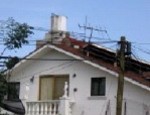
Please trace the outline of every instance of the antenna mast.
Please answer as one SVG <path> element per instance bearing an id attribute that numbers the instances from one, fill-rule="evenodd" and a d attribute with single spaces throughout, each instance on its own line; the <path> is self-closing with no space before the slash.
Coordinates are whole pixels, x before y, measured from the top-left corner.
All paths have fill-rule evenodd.
<path id="1" fill-rule="evenodd" d="M 91 40 L 92 36 L 93 38 L 93 31 L 102 32 L 107 33 L 107 30 L 99 29 L 100 28 L 95 28 L 91 26 L 87 26 L 87 16 L 86 18 L 85 22 L 86 21 L 85 25 L 83 25 L 83 26 L 79 24 L 79 28 L 83 28 L 85 33 L 85 39 L 86 37 L 86 30 L 89 30 L 90 32 L 90 36 L 88 37 L 89 39 L 88 41 L 90 44 Z"/>

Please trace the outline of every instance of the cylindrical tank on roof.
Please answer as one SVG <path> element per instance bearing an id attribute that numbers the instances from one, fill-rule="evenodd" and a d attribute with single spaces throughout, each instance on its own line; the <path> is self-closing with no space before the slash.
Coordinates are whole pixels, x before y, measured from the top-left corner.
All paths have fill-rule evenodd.
<path id="1" fill-rule="evenodd" d="M 58 31 L 67 31 L 67 17 L 66 16 L 62 16 L 54 14 L 52 14 L 51 17 L 51 31 L 57 32 Z"/>

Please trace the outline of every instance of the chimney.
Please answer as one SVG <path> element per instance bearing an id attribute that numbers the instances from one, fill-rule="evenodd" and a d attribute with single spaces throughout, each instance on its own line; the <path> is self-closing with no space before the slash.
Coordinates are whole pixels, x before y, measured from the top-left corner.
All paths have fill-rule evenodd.
<path id="1" fill-rule="evenodd" d="M 54 14 L 52 14 L 51 17 L 51 31 L 56 32 L 61 31 L 66 32 L 67 30 L 67 17 Z"/>
<path id="2" fill-rule="evenodd" d="M 54 14 L 52 14 L 51 17 L 51 28 L 50 32 L 46 33 L 45 36 L 46 41 L 48 41 L 54 44 L 60 44 L 62 40 L 66 37 L 67 27 L 67 17 Z"/>

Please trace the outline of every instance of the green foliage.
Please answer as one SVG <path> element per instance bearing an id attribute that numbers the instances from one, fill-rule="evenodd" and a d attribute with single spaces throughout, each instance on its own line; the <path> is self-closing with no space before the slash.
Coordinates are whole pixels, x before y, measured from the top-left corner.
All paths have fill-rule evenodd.
<path id="1" fill-rule="evenodd" d="M 27 38 L 32 34 L 34 33 L 30 30 L 34 29 L 32 28 L 28 25 L 29 24 L 23 23 L 22 24 L 17 22 L 12 18 L 9 18 L 7 21 L 6 25 L 5 26 L 5 30 L 3 38 L 4 36 L 4 41 L 5 43 L 4 44 L 7 48 L 11 50 L 17 48 L 21 48 L 23 44 L 28 44 L 28 42 Z"/>
<path id="2" fill-rule="evenodd" d="M 27 44 L 28 44 L 28 42 L 27 38 L 32 34 L 33 34 L 32 29 L 33 31 L 33 27 L 31 28 L 28 24 L 24 23 L 20 23 L 15 21 L 13 18 L 9 18 L 8 20 L 3 22 L 4 23 L 0 23 L 0 37 L 3 38 L 4 44 L 4 46 L 6 46 L 4 50 L 1 54 L 2 56 L 3 54 L 3 52 L 7 49 L 12 50 L 17 48 L 18 49 L 22 47 L 22 45 Z M 0 102 L 2 101 L 7 92 L 7 89 L 8 85 L 4 75 L 3 72 L 0 71 Z M 11 58 L 6 61 L 5 60 L 5 64 L 7 68 L 7 69 L 11 69 L 15 64 L 19 62 L 19 58 L 15 57 L 13 58 Z M 1 69 L 2 71 L 2 68 Z"/>
<path id="3" fill-rule="evenodd" d="M 8 69 L 9 69 L 13 68 L 16 64 L 17 63 L 21 60 L 19 58 L 15 56 L 15 57 L 10 58 L 6 61 L 4 62 L 7 68 Z"/>
<path id="4" fill-rule="evenodd" d="M 18 48 L 18 49 L 22 47 L 22 45 L 27 44 L 28 44 L 28 42 L 27 38 L 32 34 L 33 34 L 33 31 L 32 31 L 34 28 L 25 23 L 21 23 L 17 22 L 12 18 L 9 18 L 8 20 L 1 23 L 0 24 L 0 37 L 2 37 L 4 42 L 5 47 L 6 46 L 3 51 L 2 53 L 1 51 L 1 55 L 3 55 L 4 51 L 7 49 L 12 50 Z M 15 64 L 19 62 L 19 59 L 16 57 L 12 58 L 11 58 L 6 61 L 3 62 L 5 62 L 4 64 L 6 65 L 7 69 L 11 69 Z"/>
<path id="5" fill-rule="evenodd" d="M 2 101 L 7 92 L 7 83 L 5 79 L 5 77 L 0 71 L 0 103 Z"/>

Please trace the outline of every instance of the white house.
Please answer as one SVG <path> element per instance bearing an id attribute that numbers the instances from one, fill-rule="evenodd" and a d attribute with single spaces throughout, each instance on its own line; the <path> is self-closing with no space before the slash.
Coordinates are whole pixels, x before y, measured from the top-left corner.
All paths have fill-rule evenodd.
<path id="1" fill-rule="evenodd" d="M 57 27 L 52 27 L 52 31 L 46 34 L 46 39 L 37 42 L 38 48 L 25 57 L 23 60 L 18 63 L 10 70 L 9 75 L 8 81 L 12 83 L 16 89 L 17 94 L 7 97 L 16 99 L 19 97 L 22 101 L 25 107 L 27 115 L 115 115 L 116 109 L 117 84 L 118 68 L 115 64 L 115 54 L 114 52 L 99 46 L 86 43 L 86 42 L 74 39 L 67 36 L 64 30 L 66 30 L 66 26 L 62 24 L 66 23 L 66 17 L 54 15 L 53 19 L 56 21 L 54 25 Z M 150 69 L 150 65 L 143 62 L 139 62 L 131 58 L 129 61 L 126 73 L 125 74 L 124 95 L 123 104 L 123 115 L 150 115 L 150 75 L 149 73 Z M 57 21 L 60 23 L 58 25 Z"/>

